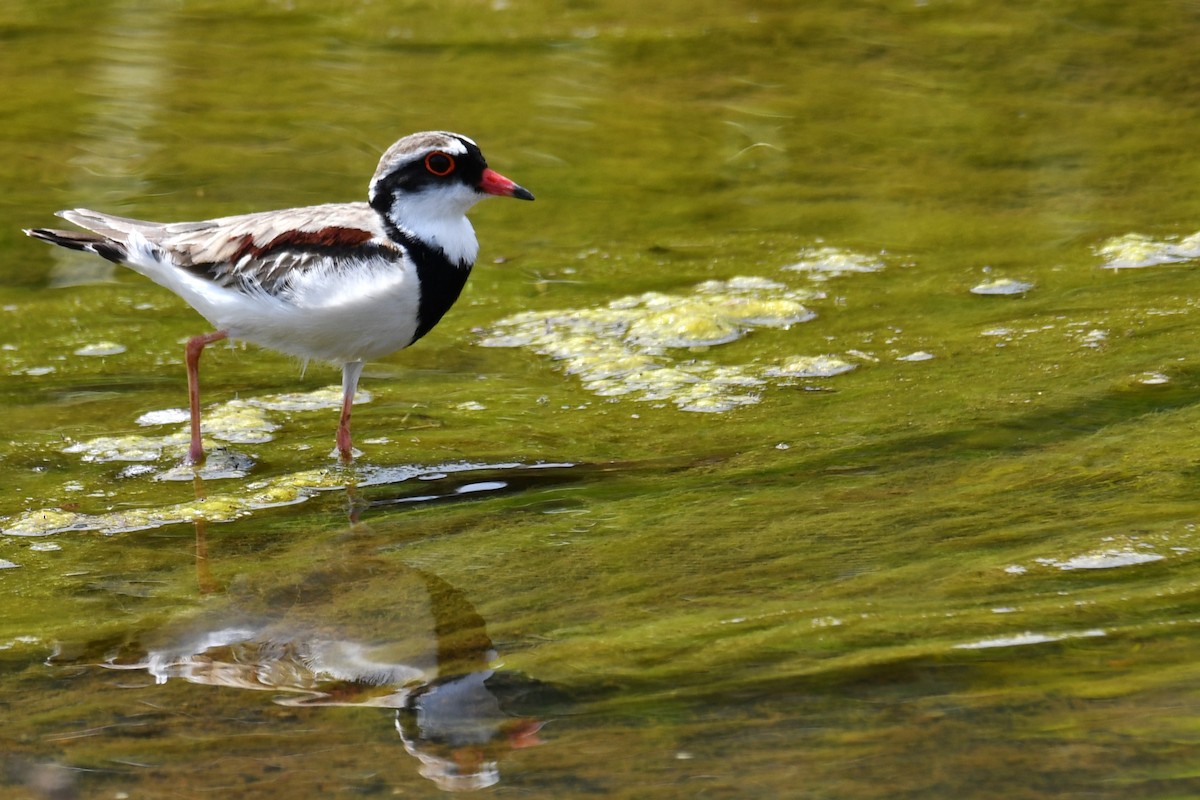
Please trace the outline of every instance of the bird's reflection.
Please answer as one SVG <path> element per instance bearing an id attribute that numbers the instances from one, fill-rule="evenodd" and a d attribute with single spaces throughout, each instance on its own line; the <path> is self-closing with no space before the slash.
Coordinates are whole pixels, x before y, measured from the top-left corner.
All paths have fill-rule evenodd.
<path id="1" fill-rule="evenodd" d="M 559 713 L 570 700 L 553 688 L 502 668 L 484 621 L 465 593 L 432 572 L 402 563 L 391 554 L 406 537 L 394 528 L 379 533 L 361 519 L 367 511 L 456 502 L 574 482 L 588 475 L 616 472 L 614 464 L 587 468 L 558 463 L 485 465 L 479 468 L 428 472 L 401 468 L 392 482 L 369 473 L 369 496 L 352 480 L 344 486 L 348 527 L 335 534 L 297 538 L 294 549 L 280 547 L 270 570 L 254 570 L 223 585 L 214 576 L 207 520 L 195 518 L 195 568 L 202 609 L 153 628 L 127 631 L 116 638 L 82 644 L 59 643 L 51 664 L 98 664 L 108 669 L 142 671 L 161 684 L 177 679 L 195 684 L 274 692 L 278 704 L 296 707 L 348 706 L 390 709 L 405 750 L 420 761 L 420 773 L 447 791 L 483 789 L 500 781 L 500 764 L 511 751 L 536 745 L 549 708 Z M 204 482 L 197 473 L 192 480 L 197 501 L 206 498 Z M 296 562 L 305 565 L 303 574 L 286 572 Z"/>
<path id="2" fill-rule="evenodd" d="M 109 669 L 146 671 L 160 684 L 176 678 L 190 683 L 283 693 L 276 702 L 292 706 L 356 706 L 394 709 L 396 729 L 407 752 L 421 761 L 420 773 L 447 791 L 483 789 L 500 781 L 500 763 L 509 751 L 538 744 L 542 720 L 513 710 L 533 696 L 551 689 L 497 667 L 497 654 L 483 620 L 462 591 L 426 570 L 388 561 L 386 602 L 337 610 L 338 588 L 378 576 L 381 561 L 347 559 L 343 563 L 305 575 L 301 580 L 263 590 L 229 590 L 230 604 L 196 618 L 125 638 L 122 642 L 91 643 L 75 651 L 62 645 L 53 663 L 98 663 Z"/>

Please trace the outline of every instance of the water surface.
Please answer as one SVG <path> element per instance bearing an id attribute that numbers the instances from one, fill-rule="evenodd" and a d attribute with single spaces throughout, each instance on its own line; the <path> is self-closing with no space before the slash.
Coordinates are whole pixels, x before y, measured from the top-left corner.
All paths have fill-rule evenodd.
<path id="1" fill-rule="evenodd" d="M 5 16 L 0 179 L 0 639 L 0 796 L 115 797 L 439 796 L 448 790 L 544 797 L 1184 797 L 1199 794 L 1197 553 L 1200 370 L 1194 356 L 1200 205 L 1197 14 L 1192 4 L 772 3 L 622 3 L 249 4 L 218 0 L 170 4 L 15 2 Z M 166 291 L 102 261 L 51 250 L 19 233 L 69 206 L 172 221 L 363 197 L 379 153 L 402 134 L 436 127 L 476 137 L 493 167 L 534 191 L 536 204 L 483 203 L 473 214 L 483 251 L 461 302 L 418 347 L 368 366 L 354 423 L 361 459 L 348 469 L 333 460 L 337 371 L 249 348 L 211 348 L 204 365 L 206 417 L 217 454 L 199 475 L 177 468 L 185 440 L 182 341 L 204 322 Z"/>

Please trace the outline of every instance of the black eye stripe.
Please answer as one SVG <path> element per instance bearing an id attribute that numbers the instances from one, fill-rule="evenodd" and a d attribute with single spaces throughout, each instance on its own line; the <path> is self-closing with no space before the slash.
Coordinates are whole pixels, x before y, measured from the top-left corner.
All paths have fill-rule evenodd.
<path id="1" fill-rule="evenodd" d="M 445 186 L 449 183 L 459 183 L 471 187 L 477 186 L 487 163 L 477 148 L 464 143 L 466 152 L 452 154 L 442 150 L 429 151 L 424 157 L 417 156 L 392 172 L 381 177 L 373 186 L 370 204 L 381 213 L 387 213 L 392 207 L 397 195 L 419 193 L 428 189 Z M 433 159 L 433 169 L 442 169 L 446 166 L 433 156 L 442 155 L 454 163 L 452 169 L 444 175 L 439 175 L 430 169 L 428 162 Z"/>

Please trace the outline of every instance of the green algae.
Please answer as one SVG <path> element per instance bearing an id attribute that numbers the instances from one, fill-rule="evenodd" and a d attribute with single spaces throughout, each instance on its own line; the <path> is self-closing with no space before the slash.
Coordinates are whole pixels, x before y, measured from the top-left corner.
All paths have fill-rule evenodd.
<path id="1" fill-rule="evenodd" d="M 1182 5 L 852 4 L 615 7 L 444 2 L 437 9 L 346 3 L 331 11 L 220 2 L 162 8 L 18 3 L 5 24 L 6 127 L 0 301 L 0 472 L 4 485 L 0 569 L 0 700 L 7 712 L 0 796 L 21 796 L 53 764 L 67 765 L 81 794 L 264 797 L 439 793 L 406 751 L 390 709 L 281 707 L 265 695 L 96 665 L 206 617 L 231 626 L 245 614 L 290 613 L 318 636 L 388 641 L 389 622 L 423 608 L 402 588 L 414 569 L 433 574 L 467 599 L 452 619 L 483 619 L 504 670 L 559 689 L 566 703 L 530 689 L 544 744 L 497 755 L 499 790 L 535 796 L 1160 797 L 1197 795 L 1197 433 L 1195 194 L 1195 20 Z M 212 348 L 203 364 L 209 470 L 178 469 L 184 437 L 182 340 L 203 324 L 166 293 L 101 262 L 46 250 L 18 233 L 75 204 L 170 220 L 361 196 L 379 148 L 409 129 L 449 127 L 477 137 L 493 165 L 539 195 L 527 209 L 484 203 L 475 214 L 483 256 L 459 305 L 418 347 L 367 369 L 372 400 L 355 409 L 360 464 L 346 472 L 330 456 L 338 399 L 333 370 L 247 349 Z M 1036 287 L 1001 297 L 973 297 L 969 289 L 1009 277 Z M 587 464 L 542 482 L 527 475 L 547 463 Z M 249 650 L 244 675 L 276 663 Z"/>

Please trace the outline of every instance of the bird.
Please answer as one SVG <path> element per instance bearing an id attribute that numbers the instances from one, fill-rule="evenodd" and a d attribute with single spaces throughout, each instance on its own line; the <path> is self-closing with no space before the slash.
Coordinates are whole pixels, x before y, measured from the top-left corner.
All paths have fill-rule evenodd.
<path id="1" fill-rule="evenodd" d="M 175 293 L 210 323 L 214 330 L 188 338 L 185 349 L 190 419 L 190 444 L 184 463 L 201 466 L 205 458 L 201 435 L 199 363 L 204 347 L 225 339 L 244 341 L 303 359 L 331 362 L 341 366 L 343 398 L 335 442 L 338 455 L 345 464 L 355 457 L 350 430 L 351 407 L 365 363 L 411 346 L 429 332 L 457 300 L 474 265 L 480 246 L 466 212 L 479 201 L 493 195 L 533 201 L 533 193 L 490 168 L 474 139 L 447 131 L 424 131 L 402 137 L 382 154 L 364 202 L 334 203 L 222 217 L 192 222 L 162 223 L 122 217 L 81 208 L 56 213 L 85 231 L 27 228 L 25 235 L 73 250 L 88 252 L 128 267 Z"/>

